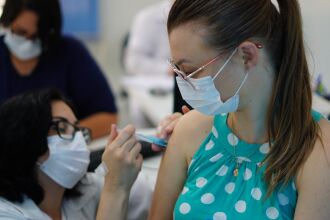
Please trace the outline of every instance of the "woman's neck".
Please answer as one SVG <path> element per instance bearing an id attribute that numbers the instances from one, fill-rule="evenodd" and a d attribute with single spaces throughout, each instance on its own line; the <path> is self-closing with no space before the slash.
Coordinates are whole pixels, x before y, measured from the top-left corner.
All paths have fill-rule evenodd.
<path id="1" fill-rule="evenodd" d="M 267 134 L 266 115 L 264 112 L 260 112 L 260 114 L 258 114 L 252 111 L 237 111 L 237 112 L 229 114 L 228 121 L 227 120 L 228 125 L 235 134 L 237 136 L 248 143 L 255 143 L 262 144 L 268 141 Z"/>
<path id="2" fill-rule="evenodd" d="M 249 143 L 255 143 L 262 144 L 268 141 L 268 137 L 267 130 L 268 127 L 267 122 L 267 113 L 270 100 L 272 94 L 273 82 L 272 73 L 263 73 L 262 78 L 255 78 L 251 80 L 256 83 L 250 84 L 251 90 L 248 94 L 239 98 L 242 102 L 240 108 L 237 112 L 230 113 L 227 120 L 228 125 L 239 138 Z"/>
<path id="3" fill-rule="evenodd" d="M 61 220 L 62 216 L 62 204 L 64 196 L 65 188 L 59 185 L 50 178 L 45 174 L 40 171 L 39 174 L 39 183 L 43 189 L 44 191 L 44 197 L 42 201 L 39 205 L 39 208 L 53 219 L 56 220 Z"/>
<path id="4" fill-rule="evenodd" d="M 36 67 L 39 61 L 39 58 L 36 58 L 25 61 L 20 60 L 16 57 L 13 55 L 11 55 L 11 61 L 15 69 L 20 76 L 25 77 L 31 75 L 31 74 Z"/>

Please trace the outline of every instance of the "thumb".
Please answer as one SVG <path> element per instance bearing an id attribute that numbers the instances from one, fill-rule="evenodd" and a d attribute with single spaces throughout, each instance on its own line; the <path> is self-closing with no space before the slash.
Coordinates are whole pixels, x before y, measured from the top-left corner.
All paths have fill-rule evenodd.
<path id="1" fill-rule="evenodd" d="M 182 109 L 183 114 L 185 114 L 189 112 L 190 110 L 185 104 L 184 106 L 183 104 Z"/>

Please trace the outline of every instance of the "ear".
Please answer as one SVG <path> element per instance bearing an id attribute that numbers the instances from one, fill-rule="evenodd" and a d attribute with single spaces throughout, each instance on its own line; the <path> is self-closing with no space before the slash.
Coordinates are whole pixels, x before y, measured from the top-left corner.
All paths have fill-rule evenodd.
<path id="1" fill-rule="evenodd" d="M 259 60 L 259 50 L 261 47 L 256 45 L 255 43 L 248 41 L 244 41 L 246 42 L 241 43 L 238 48 L 239 49 L 239 53 L 247 71 L 248 71 L 255 67 L 257 64 Z"/>

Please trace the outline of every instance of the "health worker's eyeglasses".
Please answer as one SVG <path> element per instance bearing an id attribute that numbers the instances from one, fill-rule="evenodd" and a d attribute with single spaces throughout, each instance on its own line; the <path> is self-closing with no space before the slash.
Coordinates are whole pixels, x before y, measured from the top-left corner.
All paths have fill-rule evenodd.
<path id="1" fill-rule="evenodd" d="M 70 123 L 66 118 L 58 117 L 54 117 L 52 123 L 51 121 L 50 130 L 56 131 L 60 138 L 65 139 L 63 140 L 68 140 L 72 141 L 74 139 L 76 132 L 81 131 L 83 135 L 87 144 L 91 143 L 92 139 L 91 131 L 89 128 L 81 127 L 75 124 Z"/>

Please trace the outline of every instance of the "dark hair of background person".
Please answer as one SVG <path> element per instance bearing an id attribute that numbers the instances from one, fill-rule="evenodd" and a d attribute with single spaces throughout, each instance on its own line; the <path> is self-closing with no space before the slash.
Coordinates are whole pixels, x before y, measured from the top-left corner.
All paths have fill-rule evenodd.
<path id="1" fill-rule="evenodd" d="M 62 26 L 62 19 L 60 5 L 58 0 L 6 0 L 3 9 L 3 13 L 0 18 L 0 22 L 4 27 L 8 27 L 20 14 L 23 10 L 30 10 L 36 13 L 38 17 L 38 36 L 42 42 L 42 47 L 44 52 L 48 51 L 56 46 L 60 39 Z"/>
<path id="2" fill-rule="evenodd" d="M 246 40 L 260 42 L 268 54 L 274 68 L 275 72 L 272 94 L 268 108 L 268 135 L 270 147 L 270 151 L 265 161 L 267 166 L 264 176 L 265 180 L 268 185 L 268 197 L 276 187 L 283 183 L 287 184 L 296 175 L 298 170 L 312 150 L 319 135 L 319 126 L 313 119 L 311 114 L 312 96 L 310 85 L 310 76 L 304 46 L 300 7 L 297 0 L 278 0 L 279 12 L 270 0 L 182 0 L 176 0 L 170 12 L 168 20 L 168 33 L 178 26 L 191 22 L 195 22 L 207 30 L 206 35 L 203 39 L 208 46 L 217 50 L 229 52 L 233 50 Z"/>
<path id="3" fill-rule="evenodd" d="M 46 153 L 48 149 L 47 137 L 52 119 L 52 115 L 51 102 L 59 100 L 64 102 L 73 109 L 71 103 L 66 99 L 56 89 L 45 89 L 28 92 L 12 98 L 0 105 L 0 192 L 0 196 L 12 202 L 23 202 L 23 195 L 29 196 L 37 205 L 41 202 L 44 196 L 44 192 L 37 179 L 37 172 L 38 166 L 36 165 L 38 158 Z M 65 197 L 74 197 L 81 194 L 75 188 L 66 190 Z"/>
<path id="4" fill-rule="evenodd" d="M 174 114 L 176 112 L 182 112 L 182 106 L 186 105 L 189 109 L 192 109 L 192 107 L 183 99 L 177 84 L 176 81 L 176 75 L 175 73 L 173 78 L 174 80 L 174 97 L 173 110 Z"/>

